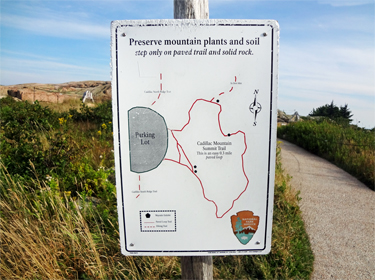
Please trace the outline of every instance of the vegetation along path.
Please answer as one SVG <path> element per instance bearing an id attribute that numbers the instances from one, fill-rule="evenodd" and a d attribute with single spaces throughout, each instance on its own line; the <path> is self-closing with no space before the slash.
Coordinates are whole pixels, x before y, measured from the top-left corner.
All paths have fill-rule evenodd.
<path id="1" fill-rule="evenodd" d="M 332 164 L 282 139 L 281 148 L 282 163 L 287 173 L 293 177 L 291 181 L 292 186 L 300 191 L 302 216 L 304 220 L 315 258 L 312 279 L 375 279 L 375 192 L 344 171 Z"/>

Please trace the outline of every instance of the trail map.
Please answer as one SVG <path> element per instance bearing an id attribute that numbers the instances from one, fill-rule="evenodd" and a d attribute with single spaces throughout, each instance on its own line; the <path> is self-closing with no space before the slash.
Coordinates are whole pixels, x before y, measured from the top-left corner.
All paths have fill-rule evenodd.
<path id="1" fill-rule="evenodd" d="M 112 77 L 116 178 L 121 246 L 124 255 L 217 255 L 240 254 L 265 254 L 269 252 L 271 243 L 276 131 L 277 66 L 279 29 L 276 21 L 244 20 L 152 20 L 148 21 L 116 21 L 112 23 Z"/>

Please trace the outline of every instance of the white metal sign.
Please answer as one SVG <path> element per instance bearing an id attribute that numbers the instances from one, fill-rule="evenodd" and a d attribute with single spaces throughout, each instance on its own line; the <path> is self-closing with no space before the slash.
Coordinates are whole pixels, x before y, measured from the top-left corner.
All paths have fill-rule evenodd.
<path id="1" fill-rule="evenodd" d="M 147 20 L 143 21 L 116 21 L 112 23 L 112 75 L 114 132 L 117 194 L 121 244 L 122 253 L 126 255 L 202 255 L 265 254 L 269 252 L 271 243 L 276 135 L 278 47 L 279 29 L 276 21 L 262 20 Z"/>

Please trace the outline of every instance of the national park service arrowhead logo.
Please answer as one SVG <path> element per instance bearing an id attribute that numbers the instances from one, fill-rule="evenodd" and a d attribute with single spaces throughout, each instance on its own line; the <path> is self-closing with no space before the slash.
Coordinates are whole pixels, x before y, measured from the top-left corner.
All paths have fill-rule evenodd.
<path id="1" fill-rule="evenodd" d="M 236 215 L 232 215 L 231 218 L 231 223 L 233 232 L 239 241 L 244 245 L 245 245 L 250 241 L 257 230 L 258 228 L 259 220 L 259 216 L 254 216 L 252 211 L 240 211 Z"/>

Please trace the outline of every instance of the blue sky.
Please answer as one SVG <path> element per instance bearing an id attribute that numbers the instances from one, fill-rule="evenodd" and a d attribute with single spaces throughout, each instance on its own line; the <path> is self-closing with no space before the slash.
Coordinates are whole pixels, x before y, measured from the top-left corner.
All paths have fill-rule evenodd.
<path id="1" fill-rule="evenodd" d="M 224 0 L 209 0 L 210 19 L 276 19 L 280 26 L 279 89 L 278 108 L 291 115 L 296 110 L 302 115 L 307 115 L 312 109 L 333 102 L 337 105 L 348 105 L 353 114 L 353 123 L 369 128 L 375 127 L 375 0 L 274 0 L 250 0 L 246 1 Z M 72 81 L 95 80 L 110 81 L 110 24 L 112 20 L 135 19 L 173 19 L 173 0 L 108 0 L 104 1 L 86 0 L 67 1 L 63 0 L 0 0 L 0 37 L 0 84 L 7 85 L 26 83 L 60 83 Z"/>

